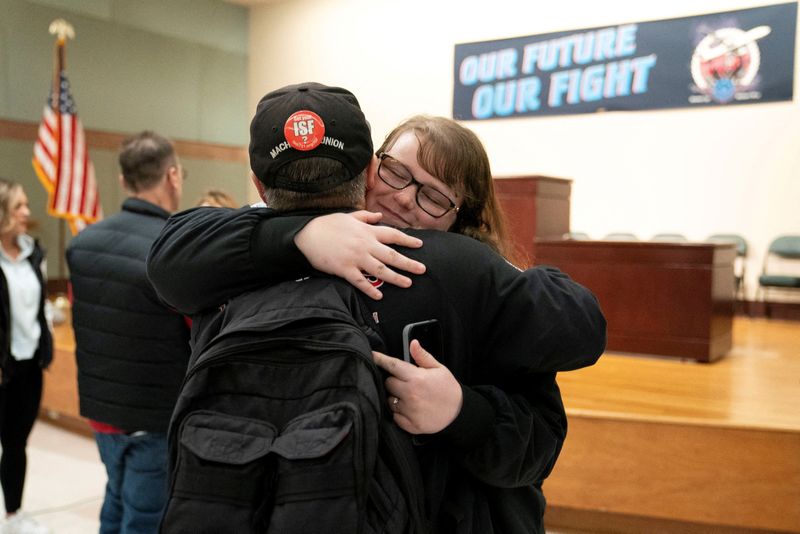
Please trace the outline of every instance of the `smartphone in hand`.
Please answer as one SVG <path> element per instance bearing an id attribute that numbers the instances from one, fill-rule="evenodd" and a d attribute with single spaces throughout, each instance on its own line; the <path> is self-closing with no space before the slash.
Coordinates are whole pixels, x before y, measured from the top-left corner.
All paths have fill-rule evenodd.
<path id="1" fill-rule="evenodd" d="M 414 363 L 413 359 L 410 354 L 409 344 L 413 339 L 417 339 L 423 348 L 433 355 L 437 360 L 441 358 L 443 351 L 443 341 L 439 321 L 434 319 L 407 324 L 403 329 L 402 333 L 402 337 L 404 352 L 404 361 Z"/>

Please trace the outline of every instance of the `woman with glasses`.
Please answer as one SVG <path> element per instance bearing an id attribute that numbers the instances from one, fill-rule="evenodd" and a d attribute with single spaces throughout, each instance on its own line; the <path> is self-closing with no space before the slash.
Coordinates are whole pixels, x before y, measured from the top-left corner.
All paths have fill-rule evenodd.
<path id="1" fill-rule="evenodd" d="M 367 194 L 367 210 L 383 213 L 383 222 L 395 226 L 444 230 L 464 234 L 486 243 L 503 255 L 511 255 L 500 210 L 495 197 L 489 161 L 482 143 L 472 131 L 447 118 L 424 116 L 415 116 L 398 125 L 386 138 L 378 151 L 380 162 L 378 173 L 379 179 Z M 415 197 L 416 205 L 410 201 Z"/>
<path id="2" fill-rule="evenodd" d="M 526 263 L 528 258 L 514 248 L 506 233 L 503 215 L 495 196 L 489 160 L 482 143 L 472 131 L 447 118 L 418 115 L 402 122 L 389 133 L 376 153 L 379 162 L 376 174 L 366 192 L 366 210 L 349 214 L 333 214 L 316 218 L 294 237 L 294 242 L 313 267 L 346 279 L 372 298 L 380 298 L 381 292 L 361 274 L 366 273 L 393 285 L 407 286 L 411 280 L 393 271 L 391 266 L 418 274 L 418 264 L 408 261 L 387 245 L 401 243 L 407 236 L 388 231 L 385 227 L 372 225 L 378 222 L 398 228 L 432 229 L 460 233 L 485 243 L 513 263 L 519 265 Z"/>

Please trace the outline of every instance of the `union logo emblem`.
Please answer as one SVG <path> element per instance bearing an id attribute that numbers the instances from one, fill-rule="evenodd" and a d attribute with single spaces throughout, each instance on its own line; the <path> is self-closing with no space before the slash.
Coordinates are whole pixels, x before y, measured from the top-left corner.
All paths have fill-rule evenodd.
<path id="1" fill-rule="evenodd" d="M 770 26 L 759 26 L 747 31 L 732 27 L 718 29 L 708 34 L 698 43 L 691 60 L 691 73 L 697 90 L 719 103 L 727 103 L 734 99 L 740 91 L 747 91 L 752 88 L 758 72 L 761 58 L 757 40 L 767 36 L 771 31 Z"/>

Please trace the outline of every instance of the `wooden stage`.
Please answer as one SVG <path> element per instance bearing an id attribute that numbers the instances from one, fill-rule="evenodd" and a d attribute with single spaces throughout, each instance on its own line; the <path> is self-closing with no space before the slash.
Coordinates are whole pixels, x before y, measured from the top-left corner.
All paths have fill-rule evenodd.
<path id="1" fill-rule="evenodd" d="M 732 351 L 714 364 L 606 353 L 594 367 L 558 375 L 569 419 L 569 435 L 557 465 L 544 487 L 548 503 L 547 528 L 561 532 L 721 533 L 768 532 L 800 532 L 800 323 L 739 317 L 734 320 Z"/>
<path id="2" fill-rule="evenodd" d="M 733 349 L 714 364 L 606 353 L 594 367 L 558 375 L 569 418 L 569 435 L 556 468 L 545 484 L 548 530 L 563 533 L 729 533 L 800 532 L 800 322 L 735 317 L 733 324 Z M 56 359 L 46 374 L 41 416 L 80 432 L 88 432 L 88 426 L 78 415 L 74 339 L 69 322 L 56 327 Z"/>

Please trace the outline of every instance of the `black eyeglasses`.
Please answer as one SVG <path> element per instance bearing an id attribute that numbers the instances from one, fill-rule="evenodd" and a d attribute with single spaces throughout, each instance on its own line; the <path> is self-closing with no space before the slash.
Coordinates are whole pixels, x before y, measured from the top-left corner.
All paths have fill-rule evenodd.
<path id="1" fill-rule="evenodd" d="M 385 152 L 378 155 L 380 160 L 378 171 L 379 178 L 390 187 L 397 190 L 401 190 L 413 184 L 417 186 L 416 201 L 419 207 L 426 213 L 435 218 L 442 217 L 451 211 L 458 212 L 459 208 L 449 197 L 434 187 L 421 183 L 415 179 L 407 167 Z"/>

